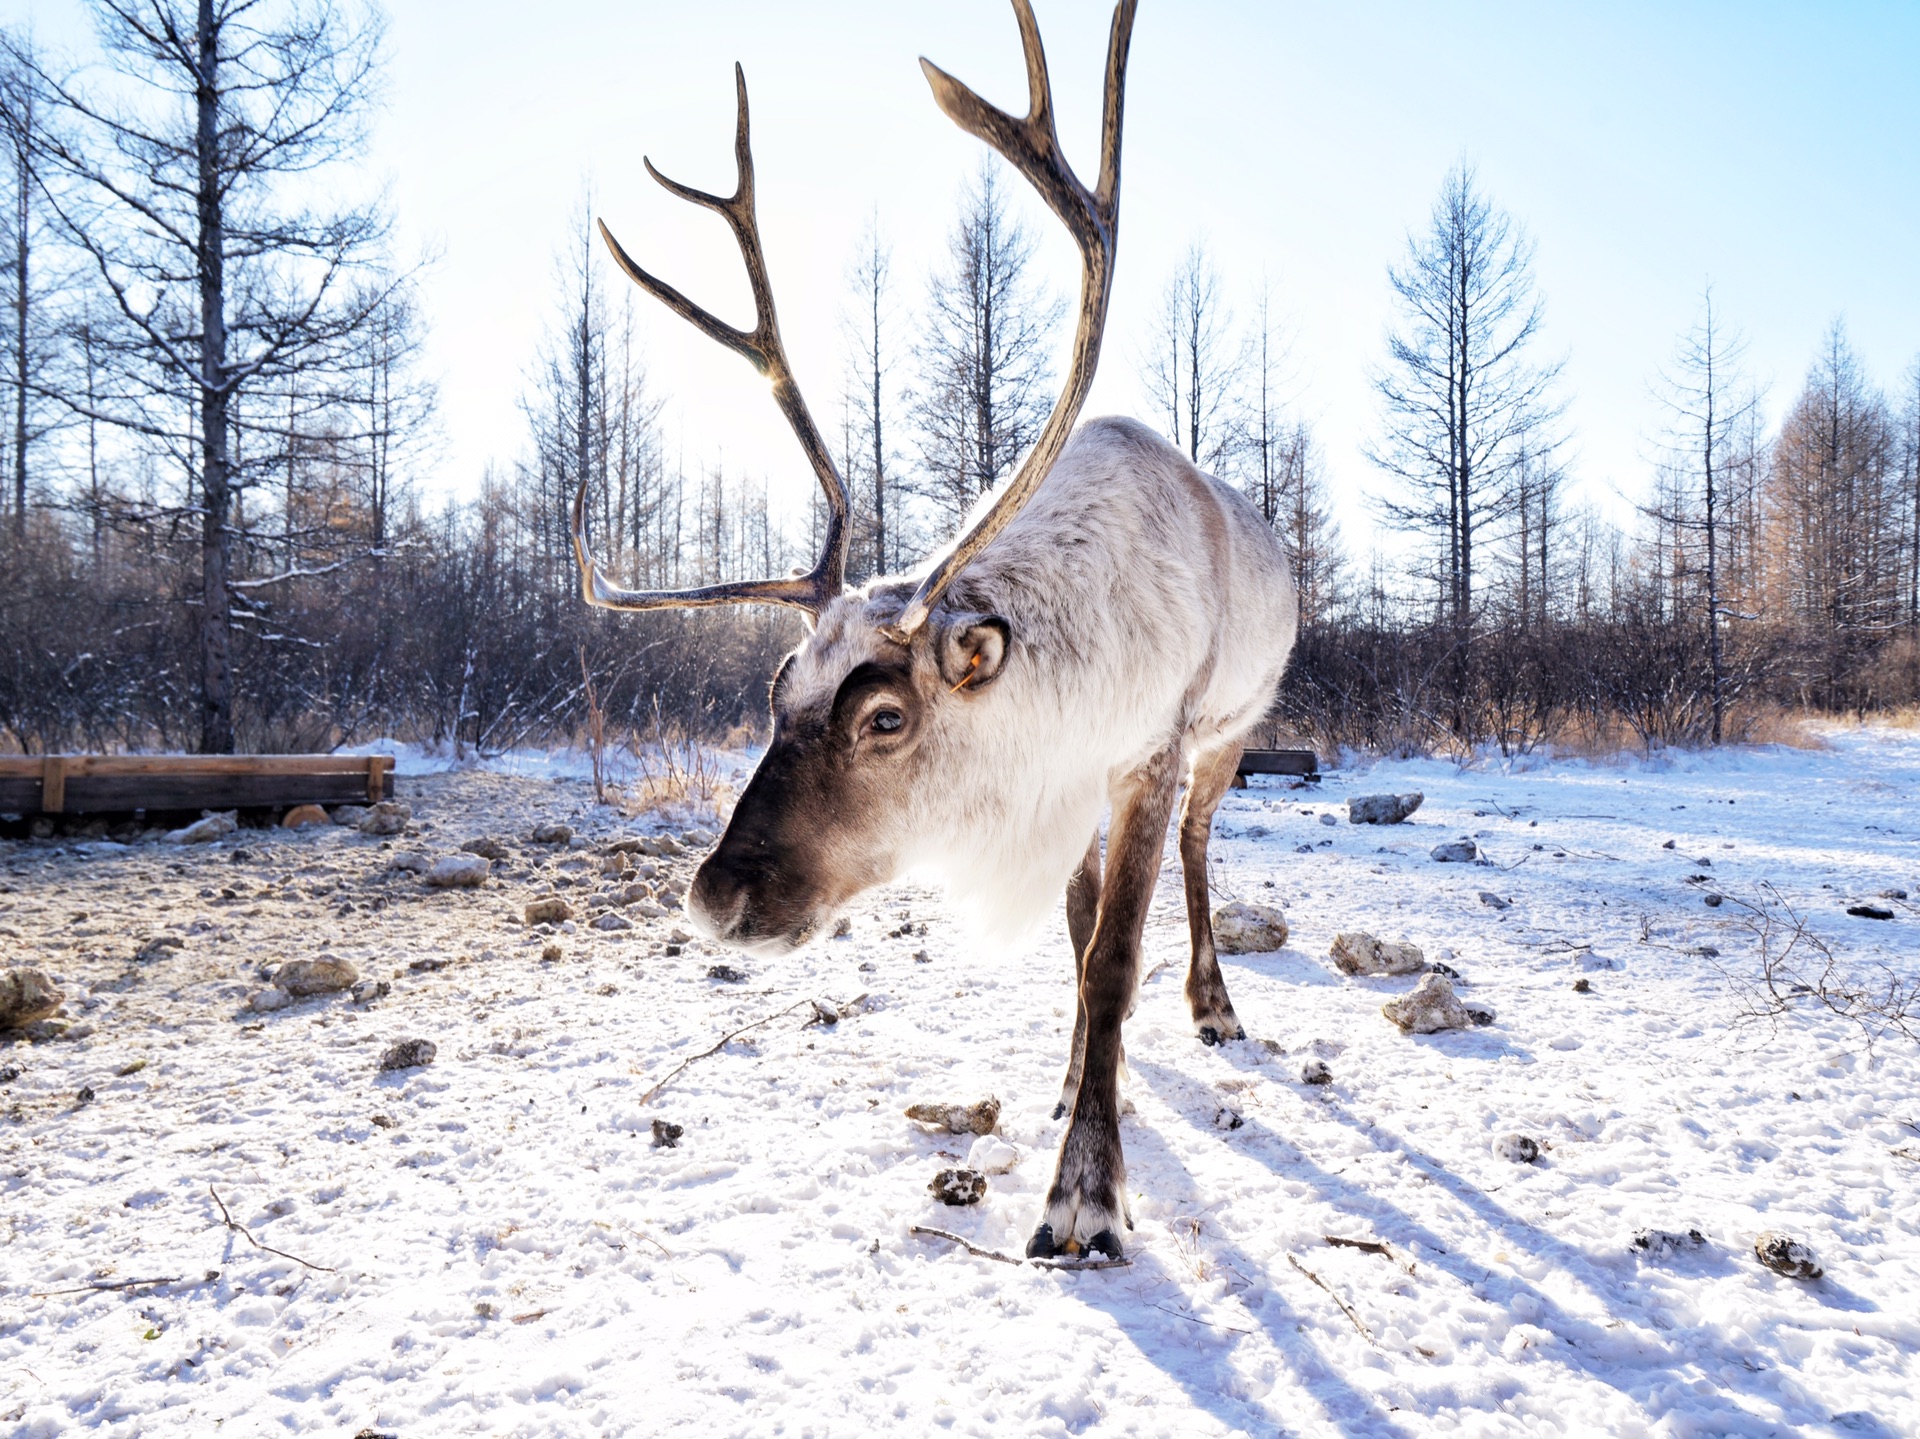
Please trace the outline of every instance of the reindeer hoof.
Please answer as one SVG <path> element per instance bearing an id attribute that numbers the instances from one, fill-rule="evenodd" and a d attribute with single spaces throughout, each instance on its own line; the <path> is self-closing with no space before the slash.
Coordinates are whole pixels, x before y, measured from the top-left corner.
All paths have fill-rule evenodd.
<path id="1" fill-rule="evenodd" d="M 1042 1259 L 1055 1257 L 1059 1252 L 1056 1246 L 1052 1226 L 1043 1222 L 1038 1226 L 1029 1240 L 1025 1250 L 1027 1258 L 1038 1258 Z"/>
<path id="2" fill-rule="evenodd" d="M 1085 1242 L 1084 1249 L 1088 1255 L 1097 1254 L 1107 1259 L 1117 1260 L 1123 1257 L 1123 1246 L 1117 1235 L 1110 1229 L 1104 1229 Z"/>
<path id="3" fill-rule="evenodd" d="M 1059 1101 L 1052 1112 L 1051 1118 L 1056 1121 L 1064 1117 L 1068 1111 L 1068 1107 L 1065 1101 Z"/>
<path id="4" fill-rule="evenodd" d="M 1215 1046 L 1222 1045 L 1230 1041 L 1244 1040 L 1246 1036 L 1243 1028 L 1236 1024 L 1231 1031 L 1223 1033 L 1221 1029 L 1213 1025 L 1203 1025 L 1197 1030 L 1198 1037 L 1204 1046 Z"/>

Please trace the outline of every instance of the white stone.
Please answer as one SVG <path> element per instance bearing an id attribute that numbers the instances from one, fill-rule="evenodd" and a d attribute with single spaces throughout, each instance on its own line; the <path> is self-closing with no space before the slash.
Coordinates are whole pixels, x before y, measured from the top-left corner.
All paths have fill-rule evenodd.
<path id="1" fill-rule="evenodd" d="M 1019 1148 L 995 1135 L 989 1134 L 975 1139 L 969 1150 L 965 1167 L 990 1175 L 1008 1173 L 1019 1163 L 1024 1154 Z"/>
<path id="2" fill-rule="evenodd" d="M 1480 1007 L 1469 1007 L 1459 1000 L 1450 981 L 1441 973 L 1427 972 L 1412 992 L 1382 1005 L 1382 1014 L 1407 1033 L 1430 1033 L 1493 1022 L 1493 1011 Z"/>
<path id="3" fill-rule="evenodd" d="M 1407 942 L 1381 940 L 1363 930 L 1337 933 L 1329 950 L 1339 970 L 1350 975 L 1401 975 L 1421 972 L 1426 966 L 1424 954 L 1417 946 Z"/>
<path id="4" fill-rule="evenodd" d="M 458 854 L 443 857 L 433 863 L 424 876 L 424 882 L 431 887 L 445 889 L 479 887 L 490 876 L 491 863 L 482 856 L 470 854 Z"/>
<path id="5" fill-rule="evenodd" d="M 1285 946 L 1289 933 L 1287 921 L 1281 910 L 1268 905 L 1236 901 L 1215 908 L 1212 918 L 1215 946 L 1218 953 L 1233 955 L 1273 952 Z"/>
<path id="6" fill-rule="evenodd" d="M 237 828 L 237 813 L 233 811 L 208 814 L 198 821 L 179 829 L 170 832 L 165 836 L 166 842 L 179 845 L 203 843 L 219 839 L 233 833 Z"/>

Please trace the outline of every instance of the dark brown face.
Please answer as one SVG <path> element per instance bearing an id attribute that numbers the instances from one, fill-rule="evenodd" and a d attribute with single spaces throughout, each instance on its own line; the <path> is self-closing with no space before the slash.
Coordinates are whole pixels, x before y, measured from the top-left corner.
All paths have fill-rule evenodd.
<path id="1" fill-rule="evenodd" d="M 969 702 L 997 677 L 1008 650 L 1009 626 L 999 617 L 970 616 L 910 650 L 888 646 L 853 665 L 829 695 L 799 696 L 793 674 L 801 654 L 787 658 L 771 691 L 773 738 L 717 846 L 697 872 L 685 902 L 689 917 L 708 936 L 743 950 L 776 955 L 803 945 L 859 892 L 893 878 L 916 816 L 918 787 L 940 780 L 926 773 L 922 747 L 939 704 Z"/>
<path id="2" fill-rule="evenodd" d="M 896 664 L 868 660 L 853 667 L 827 705 L 793 711 L 781 689 L 795 662 L 790 657 L 773 684 L 773 740 L 740 800 L 718 846 L 699 868 L 687 897 L 688 915 L 709 936 L 744 950 L 775 954 L 801 946 L 855 894 L 890 877 L 909 759 L 923 734 L 926 706 L 916 689 L 905 650 Z"/>

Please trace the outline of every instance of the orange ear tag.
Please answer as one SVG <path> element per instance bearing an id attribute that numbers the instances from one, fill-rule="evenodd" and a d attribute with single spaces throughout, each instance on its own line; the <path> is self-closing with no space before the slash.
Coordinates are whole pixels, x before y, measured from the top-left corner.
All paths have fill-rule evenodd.
<path id="1" fill-rule="evenodd" d="M 968 671 L 956 685 L 949 690 L 949 694 L 956 693 L 974 678 L 981 659 L 980 655 L 976 653 L 971 659 Z"/>

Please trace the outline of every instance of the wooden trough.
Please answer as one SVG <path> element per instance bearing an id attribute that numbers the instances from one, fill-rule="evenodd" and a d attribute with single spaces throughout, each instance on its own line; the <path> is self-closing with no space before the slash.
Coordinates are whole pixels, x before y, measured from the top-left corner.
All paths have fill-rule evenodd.
<path id="1" fill-rule="evenodd" d="M 292 807 L 301 804 L 369 803 L 392 797 L 394 760 L 388 756 L 320 756 L 49 755 L 45 756 L 0 756 L 0 814 L 90 814 Z"/>
<path id="2" fill-rule="evenodd" d="M 1318 778 L 1317 756 L 1313 751 L 1304 749 L 1248 749 L 1242 753 L 1234 783 L 1235 788 L 1246 788 L 1246 776 L 1257 774 L 1294 776 L 1311 779 Z"/>

